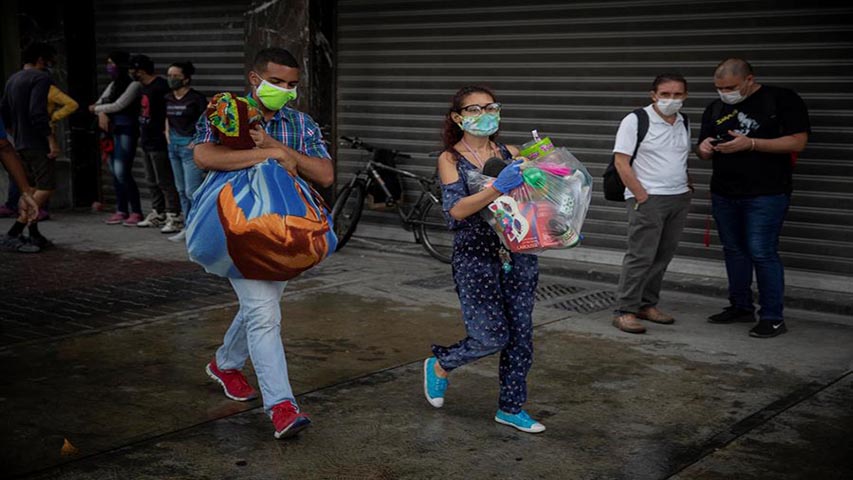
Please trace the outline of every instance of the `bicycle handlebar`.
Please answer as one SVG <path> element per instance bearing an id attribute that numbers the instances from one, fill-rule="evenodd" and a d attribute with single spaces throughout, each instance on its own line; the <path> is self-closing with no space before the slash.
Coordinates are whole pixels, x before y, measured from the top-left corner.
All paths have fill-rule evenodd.
<path id="1" fill-rule="evenodd" d="M 382 150 L 381 148 L 375 147 L 364 142 L 360 138 L 356 137 L 353 138 L 345 136 L 340 136 L 339 138 L 344 141 L 350 144 L 351 148 L 361 149 L 365 150 L 369 152 L 374 152 L 378 150 Z M 398 152 L 397 150 L 390 150 L 394 156 L 399 158 L 408 159 L 412 158 L 411 155 Z"/>

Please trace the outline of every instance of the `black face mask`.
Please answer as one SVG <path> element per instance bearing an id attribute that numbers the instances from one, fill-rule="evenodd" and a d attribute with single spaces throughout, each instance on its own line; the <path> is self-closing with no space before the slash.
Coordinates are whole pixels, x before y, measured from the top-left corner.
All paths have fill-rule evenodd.
<path id="1" fill-rule="evenodd" d="M 184 85 L 184 80 L 182 79 L 172 78 L 168 78 L 167 81 L 168 85 L 171 90 L 176 90 L 182 88 Z"/>

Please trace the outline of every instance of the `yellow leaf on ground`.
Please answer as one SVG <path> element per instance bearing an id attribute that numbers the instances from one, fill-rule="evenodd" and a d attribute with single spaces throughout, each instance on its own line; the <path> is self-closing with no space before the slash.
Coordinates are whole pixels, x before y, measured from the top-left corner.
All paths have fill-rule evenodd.
<path id="1" fill-rule="evenodd" d="M 79 451 L 66 437 L 60 451 L 61 456 L 72 456 L 78 454 Z"/>

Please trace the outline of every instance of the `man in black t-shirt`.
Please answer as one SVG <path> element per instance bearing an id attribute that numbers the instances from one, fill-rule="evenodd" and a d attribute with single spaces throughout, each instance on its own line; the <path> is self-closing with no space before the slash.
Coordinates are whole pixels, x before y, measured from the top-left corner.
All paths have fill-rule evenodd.
<path id="1" fill-rule="evenodd" d="M 779 237 L 792 192 L 792 173 L 797 154 L 805 148 L 810 130 L 807 108 L 801 98 L 792 90 L 756 83 L 751 65 L 743 59 L 731 58 L 720 63 L 715 72 L 714 83 L 720 96 L 705 109 L 699 136 L 698 156 L 712 162 L 711 192 L 713 213 L 723 248 L 727 272 L 730 306 L 709 318 L 712 323 L 753 322 L 754 318 L 752 283 L 754 269 L 759 291 L 759 321 L 750 331 L 750 336 L 761 338 L 773 337 L 787 331 L 783 316 L 784 278 L 783 266 L 778 254 Z"/>
<path id="2" fill-rule="evenodd" d="M 130 75 L 142 84 L 141 110 L 139 115 L 140 133 L 140 144 L 144 152 L 144 161 L 147 180 L 152 198 L 152 210 L 145 219 L 137 224 L 138 227 L 162 227 L 162 233 L 174 233 L 180 229 L 176 226 L 180 212 L 179 200 L 168 155 L 168 147 L 165 134 L 166 122 L 166 108 L 164 96 L 170 91 L 168 84 L 164 78 L 154 75 L 153 61 L 145 55 L 136 55 L 130 59 Z"/>
<path id="3" fill-rule="evenodd" d="M 56 50 L 51 46 L 36 42 L 23 51 L 24 68 L 10 76 L 6 82 L 4 93 L 0 102 L 0 113 L 26 170 L 27 175 L 35 190 L 32 194 L 39 207 L 44 208 L 56 188 L 55 155 L 51 155 L 49 140 L 51 134 L 50 117 L 47 107 L 51 78 L 47 71 L 55 60 Z M 38 251 L 49 247 L 53 244 L 40 233 L 36 220 L 28 224 L 28 220 L 23 216 L 16 221 L 2 240 L 6 243 L 28 243 L 31 251 Z M 28 226 L 29 238 L 24 237 L 23 232 Z"/>

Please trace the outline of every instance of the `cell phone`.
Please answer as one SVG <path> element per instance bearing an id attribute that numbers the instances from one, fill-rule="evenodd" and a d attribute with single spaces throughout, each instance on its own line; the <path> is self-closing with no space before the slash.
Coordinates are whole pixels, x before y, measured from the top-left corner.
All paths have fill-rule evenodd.
<path id="1" fill-rule="evenodd" d="M 715 139 L 709 143 L 713 146 L 733 140 L 734 138 L 733 136 L 726 134 L 728 135 L 719 136 Z"/>

